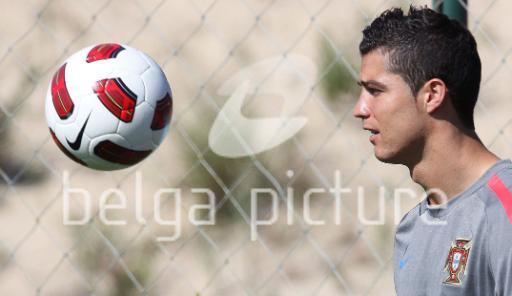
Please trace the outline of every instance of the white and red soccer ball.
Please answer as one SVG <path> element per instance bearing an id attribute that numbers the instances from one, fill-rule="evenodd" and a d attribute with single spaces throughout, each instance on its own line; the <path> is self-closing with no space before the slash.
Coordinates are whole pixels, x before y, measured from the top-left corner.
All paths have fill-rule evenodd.
<path id="1" fill-rule="evenodd" d="M 167 132 L 172 112 L 172 96 L 169 84 L 162 70 L 149 56 L 138 50 L 124 45 L 108 43 L 84 48 L 67 59 L 54 75 L 47 92 L 45 108 L 47 122 L 53 139 L 60 149 L 71 159 L 88 167 L 101 170 L 112 170 L 125 168 L 141 161 L 159 146 Z"/>

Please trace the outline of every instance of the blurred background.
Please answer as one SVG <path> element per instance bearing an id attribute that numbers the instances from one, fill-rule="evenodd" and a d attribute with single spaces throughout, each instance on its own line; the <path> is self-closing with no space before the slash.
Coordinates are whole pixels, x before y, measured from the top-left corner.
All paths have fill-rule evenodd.
<path id="1" fill-rule="evenodd" d="M 381 0 L 105 0 L 32 0 L 14 1 L 0 0 L 2 12 L 0 23 L 0 280 L 0 295 L 393 295 L 392 251 L 395 222 L 420 200 L 421 189 L 410 181 L 407 168 L 376 162 L 366 132 L 361 131 L 361 123 L 350 115 L 359 93 L 356 80 L 360 62 L 358 50 L 362 29 L 383 10 L 396 6 L 407 9 L 409 5 L 431 5 L 431 1 Z M 174 112 L 169 134 L 157 151 L 137 166 L 116 172 L 99 172 L 77 165 L 60 152 L 50 137 L 44 116 L 44 100 L 51 77 L 61 63 L 70 55 L 83 47 L 102 42 L 124 43 L 146 52 L 161 65 L 170 82 L 174 99 Z M 317 68 L 316 78 L 307 86 L 310 90 L 295 114 L 309 119 L 303 129 L 291 139 L 272 149 L 250 157 L 226 158 L 213 153 L 207 144 L 210 128 L 228 96 L 219 94 L 219 89 L 227 80 L 254 63 L 289 54 L 299 54 L 310 58 Z M 480 98 L 475 111 L 477 131 L 486 145 L 503 158 L 510 158 L 512 141 L 509 83 L 512 79 L 510 14 L 512 2 L 505 0 L 468 1 L 468 28 L 475 34 L 483 64 L 483 75 Z M 286 225 L 285 195 L 280 195 L 279 219 L 273 225 L 258 227 L 258 240 L 250 240 L 250 188 L 271 188 L 281 193 L 292 187 L 295 194 L 295 224 Z M 153 195 L 159 188 L 182 189 L 181 237 L 173 242 L 158 242 L 157 236 L 172 236 L 177 229 L 171 226 L 160 226 L 153 220 Z M 92 218 L 85 226 L 66 226 L 62 223 L 63 174 L 69 172 L 69 186 L 90 191 Z M 335 170 L 340 172 L 343 187 L 352 188 L 353 193 L 344 195 L 341 206 L 336 208 L 332 194 L 320 194 L 312 200 L 312 217 L 326 220 L 325 225 L 307 225 L 302 214 L 302 194 L 310 187 L 333 187 Z M 120 189 L 128 198 L 127 209 L 115 211 L 111 218 L 128 220 L 127 226 L 107 226 L 99 220 L 97 213 L 100 194 L 112 188 Z M 213 226 L 195 226 L 187 216 L 191 207 L 206 202 L 204 195 L 190 193 L 192 187 L 209 187 L 216 195 L 217 223 Z M 258 117 L 279 116 L 283 98 L 254 96 L 244 106 L 244 113 Z M 409 188 L 418 193 L 417 198 L 404 198 L 399 215 L 394 214 L 393 189 Z M 141 211 L 148 222 L 145 226 L 136 220 L 135 210 L 137 192 L 141 193 Z M 271 215 L 270 203 L 263 200 L 257 205 L 262 219 Z M 367 225 L 360 220 L 361 209 L 366 219 L 384 219 L 380 225 Z M 364 203 L 358 202 L 356 191 L 360 185 L 365 189 Z M 175 218 L 171 202 L 163 211 L 164 217 Z M 386 189 L 383 207 L 379 208 L 379 186 Z M 335 223 L 335 208 L 341 213 L 341 223 Z M 142 186 L 136 187 L 136 172 L 140 172 Z M 77 207 L 73 215 L 83 214 Z"/>

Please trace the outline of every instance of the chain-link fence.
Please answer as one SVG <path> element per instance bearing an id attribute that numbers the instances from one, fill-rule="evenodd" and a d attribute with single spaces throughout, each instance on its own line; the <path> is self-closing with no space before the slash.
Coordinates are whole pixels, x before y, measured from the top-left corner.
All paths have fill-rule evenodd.
<path id="1" fill-rule="evenodd" d="M 408 7 L 411 1 L 297 0 L 166 0 L 3 1 L 0 34 L 0 134 L 0 295 L 393 295 L 391 259 L 395 222 L 421 198 L 406 199 L 397 214 L 392 191 L 397 188 L 409 188 L 421 192 L 410 180 L 406 169 L 380 163 L 374 159 L 372 148 L 358 121 L 350 115 L 359 91 L 355 85 L 359 64 L 358 47 L 361 29 L 383 10 L 393 6 Z M 102 42 L 117 42 L 130 45 L 151 55 L 163 68 L 173 88 L 174 110 L 170 132 L 159 149 L 138 166 L 116 172 L 97 172 L 75 164 L 59 151 L 51 139 L 44 117 L 44 100 L 49 81 L 57 67 L 67 56 L 83 47 Z M 251 156 L 232 158 L 218 155 L 209 144 L 211 128 L 229 96 L 224 86 L 226 82 L 253 65 L 267 61 L 283 61 L 295 55 L 312 61 L 314 75 L 298 83 L 301 93 L 292 115 L 308 119 L 307 123 L 289 140 L 271 149 Z M 476 37 L 483 63 L 483 78 L 480 98 L 476 111 L 477 130 L 485 144 L 502 157 L 507 158 L 512 144 L 507 86 L 512 74 L 508 58 L 512 50 L 512 38 L 508 16 L 512 3 L 505 0 L 481 0 L 468 3 L 468 27 Z M 278 116 L 285 105 L 277 95 L 257 95 L 257 89 L 270 81 L 279 84 L 272 69 L 253 83 L 254 94 L 248 98 L 243 110 L 250 117 Z M 84 225 L 63 225 L 64 182 L 70 187 L 86 189 L 90 195 L 91 219 Z M 126 220 L 126 225 L 106 225 L 98 216 L 100 197 L 106 193 L 125 194 L 127 206 L 109 213 L 109 219 Z M 176 222 L 166 226 L 154 220 L 153 196 L 160 188 L 174 188 L 181 193 L 181 205 L 170 199 L 163 203 L 162 216 Z M 198 208 L 209 201 L 196 188 L 207 188 L 213 193 L 216 212 L 216 225 L 200 225 L 194 221 L 208 219 L 208 212 Z M 257 204 L 251 204 L 251 191 L 255 188 L 266 188 L 277 193 L 278 206 L 269 198 L 259 198 Z M 251 224 L 255 218 L 269 223 L 257 227 L 257 237 L 251 237 Z M 340 199 L 329 189 L 337 186 L 352 189 Z M 304 78 L 304 68 L 292 63 L 290 73 Z M 76 204 L 71 214 L 82 218 L 84 204 Z M 289 85 L 282 85 L 287 94 L 297 95 Z M 314 196 L 305 194 L 312 188 L 319 189 Z M 365 198 L 358 198 L 358 188 L 363 188 Z M 412 1 L 418 5 L 430 5 L 429 1 Z M 174 241 L 160 240 L 173 235 Z"/>

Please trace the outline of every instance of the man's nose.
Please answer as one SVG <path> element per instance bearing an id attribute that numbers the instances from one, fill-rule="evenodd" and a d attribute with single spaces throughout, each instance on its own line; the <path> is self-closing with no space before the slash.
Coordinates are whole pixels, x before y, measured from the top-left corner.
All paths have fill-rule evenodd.
<path id="1" fill-rule="evenodd" d="M 365 119 L 365 118 L 369 117 L 370 114 L 368 106 L 364 97 L 361 95 L 358 100 L 356 104 L 353 109 L 353 116 L 357 118 Z"/>

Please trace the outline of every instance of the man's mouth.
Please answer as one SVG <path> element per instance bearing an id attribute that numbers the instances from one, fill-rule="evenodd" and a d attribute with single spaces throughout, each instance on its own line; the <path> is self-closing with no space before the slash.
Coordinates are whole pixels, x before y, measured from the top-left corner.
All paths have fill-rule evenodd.
<path id="1" fill-rule="evenodd" d="M 367 127 L 363 127 L 363 129 L 368 131 L 373 135 L 374 135 L 381 133 L 377 130 L 372 128 Z"/>
<path id="2" fill-rule="evenodd" d="M 380 132 L 378 130 L 371 128 L 367 127 L 363 127 L 363 129 L 369 131 L 371 134 L 369 138 L 370 142 L 373 144 L 375 144 L 376 141 L 378 136 L 380 135 Z"/>

